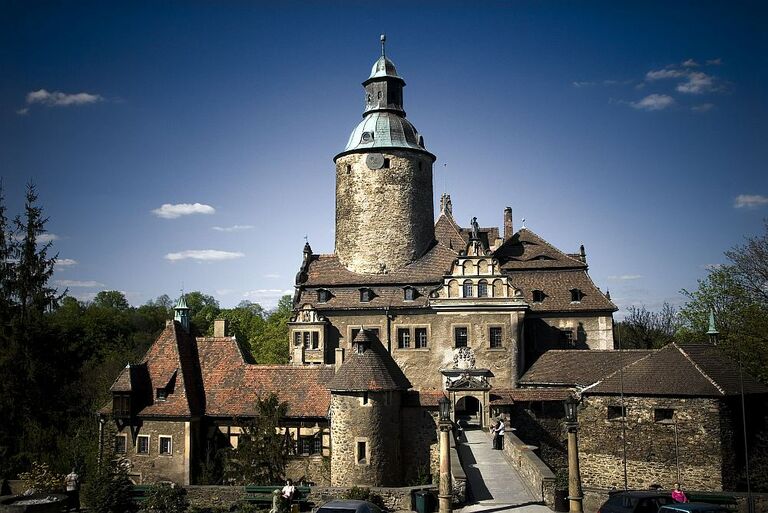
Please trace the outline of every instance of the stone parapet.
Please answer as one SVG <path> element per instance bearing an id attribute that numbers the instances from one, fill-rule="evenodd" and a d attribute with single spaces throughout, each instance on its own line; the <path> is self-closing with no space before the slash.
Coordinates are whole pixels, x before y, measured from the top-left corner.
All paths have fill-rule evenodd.
<path id="1" fill-rule="evenodd" d="M 540 500 L 550 507 L 554 507 L 555 476 L 551 469 L 534 453 L 531 447 L 523 442 L 508 430 L 505 434 L 504 452 L 530 490 Z"/>

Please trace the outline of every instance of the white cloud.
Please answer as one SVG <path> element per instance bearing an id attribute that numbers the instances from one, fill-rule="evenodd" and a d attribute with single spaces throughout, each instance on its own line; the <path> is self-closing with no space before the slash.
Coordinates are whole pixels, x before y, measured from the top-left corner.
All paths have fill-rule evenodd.
<path id="1" fill-rule="evenodd" d="M 272 279 L 276 279 L 280 278 L 280 275 L 278 274 L 271 273 L 263 275 L 264 278 Z"/>
<path id="2" fill-rule="evenodd" d="M 667 69 L 657 70 L 653 70 L 646 73 L 646 80 L 651 81 L 673 78 L 678 78 L 686 76 L 687 72 L 685 71 L 675 69 L 671 69 Z"/>
<path id="3" fill-rule="evenodd" d="M 36 240 L 37 244 L 46 244 L 53 241 L 59 240 L 61 238 L 57 235 L 49 232 L 45 232 L 36 236 Z M 13 235 L 14 240 L 20 241 L 24 240 L 24 235 L 20 234 Z"/>
<path id="4" fill-rule="evenodd" d="M 255 227 L 252 225 L 235 225 L 227 227 L 216 226 L 212 227 L 213 230 L 223 232 L 235 232 L 249 230 Z"/>
<path id="5" fill-rule="evenodd" d="M 692 107 L 691 106 L 691 110 L 695 112 L 701 112 L 699 113 L 707 112 L 713 109 L 714 108 L 714 104 L 710 103 L 705 103 L 703 104 L 696 105 Z"/>
<path id="6" fill-rule="evenodd" d="M 185 215 L 198 214 L 205 214 L 209 215 L 215 213 L 215 208 L 209 205 L 198 203 L 190 204 L 186 203 L 178 204 L 170 204 L 166 203 L 160 207 L 151 211 L 154 214 L 159 217 L 167 219 L 174 219 Z"/>
<path id="7" fill-rule="evenodd" d="M 643 276 L 641 275 L 615 275 L 606 277 L 610 280 L 624 281 L 635 280 L 643 278 Z"/>
<path id="8" fill-rule="evenodd" d="M 28 106 L 17 110 L 16 111 L 17 114 L 23 116 L 28 114 L 29 110 Z"/>
<path id="9" fill-rule="evenodd" d="M 40 90 L 29 92 L 26 97 L 27 104 L 42 104 L 48 106 L 60 107 L 78 105 L 85 105 L 104 101 L 103 97 L 97 94 L 93 94 L 82 92 L 81 93 L 69 94 L 58 91 L 49 92 L 45 88 Z"/>
<path id="10" fill-rule="evenodd" d="M 630 104 L 634 109 L 649 111 L 656 111 L 665 109 L 673 105 L 675 102 L 673 98 L 667 95 L 661 94 L 652 94 L 645 97 L 638 102 L 630 102 Z"/>
<path id="11" fill-rule="evenodd" d="M 717 58 L 715 59 L 711 59 L 706 61 L 706 65 L 720 65 L 722 64 L 722 60 L 721 58 Z"/>
<path id="12" fill-rule="evenodd" d="M 78 263 L 76 260 L 67 258 L 59 258 L 58 260 L 57 258 L 55 265 L 58 267 L 67 267 L 75 265 Z"/>
<path id="13" fill-rule="evenodd" d="M 56 280 L 57 284 L 65 287 L 80 288 L 88 288 L 103 287 L 105 284 L 95 281 L 91 280 L 87 281 L 71 280 Z"/>
<path id="14" fill-rule="evenodd" d="M 82 292 L 84 293 L 74 294 L 70 294 L 70 296 L 82 302 L 87 302 L 92 301 L 95 297 L 97 293 L 95 292 Z"/>
<path id="15" fill-rule="evenodd" d="M 736 197 L 734 201 L 734 208 L 756 208 L 764 205 L 768 205 L 768 196 L 759 195 L 755 195 L 741 194 Z"/>
<path id="16" fill-rule="evenodd" d="M 591 81 L 573 81 L 572 84 L 574 87 L 579 88 L 591 86 L 595 85 L 598 83 Z"/>
<path id="17" fill-rule="evenodd" d="M 678 92 L 690 94 L 702 94 L 708 92 L 715 91 L 716 89 L 713 77 L 702 72 L 692 72 L 687 77 L 687 81 L 677 85 L 676 89 Z"/>
<path id="18" fill-rule="evenodd" d="M 688 59 L 683 62 L 680 64 L 684 67 L 697 67 L 700 65 L 693 59 Z"/>
<path id="19" fill-rule="evenodd" d="M 245 257 L 244 253 L 240 252 L 235 252 L 208 249 L 204 250 L 189 250 L 171 253 L 166 254 L 164 258 L 173 262 L 188 259 L 200 261 L 218 261 L 235 259 Z"/>

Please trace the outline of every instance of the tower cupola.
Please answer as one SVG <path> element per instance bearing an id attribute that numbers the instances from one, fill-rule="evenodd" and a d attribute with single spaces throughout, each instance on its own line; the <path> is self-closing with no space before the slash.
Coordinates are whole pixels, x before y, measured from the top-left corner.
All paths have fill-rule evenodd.
<path id="1" fill-rule="evenodd" d="M 179 322 L 185 331 L 189 332 L 190 326 L 190 310 L 186 302 L 185 296 L 183 293 L 179 298 L 174 308 L 174 320 Z"/>

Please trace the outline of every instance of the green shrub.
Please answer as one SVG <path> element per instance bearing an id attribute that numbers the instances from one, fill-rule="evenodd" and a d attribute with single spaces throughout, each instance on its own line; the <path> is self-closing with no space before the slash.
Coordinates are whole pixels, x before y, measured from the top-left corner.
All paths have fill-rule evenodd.
<path id="1" fill-rule="evenodd" d="M 55 493 L 64 491 L 64 475 L 52 471 L 46 463 L 32 462 L 30 471 L 19 474 L 20 479 L 27 482 L 29 487 L 33 488 L 37 493 Z"/>
<path id="2" fill-rule="evenodd" d="M 104 462 L 92 477 L 83 485 L 83 499 L 89 510 L 100 513 L 131 513 L 136 510 L 136 506 L 132 499 L 133 485 L 128 477 L 128 461 L 106 458 Z"/>
<path id="3" fill-rule="evenodd" d="M 342 499 L 353 500 L 364 500 L 372 503 L 383 509 L 386 509 L 384 503 L 383 498 L 378 494 L 370 490 L 370 488 L 353 486 L 342 495 Z"/>
<path id="4" fill-rule="evenodd" d="M 159 483 L 152 486 L 148 492 L 145 500 L 142 504 L 142 509 L 152 512 L 161 513 L 182 513 L 186 511 L 189 504 L 186 496 L 187 494 L 186 490 L 182 487 L 167 483 Z"/>

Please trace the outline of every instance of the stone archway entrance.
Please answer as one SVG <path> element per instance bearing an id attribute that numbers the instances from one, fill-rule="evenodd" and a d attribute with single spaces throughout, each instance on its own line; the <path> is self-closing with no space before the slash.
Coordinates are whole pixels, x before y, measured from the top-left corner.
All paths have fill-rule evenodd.
<path id="1" fill-rule="evenodd" d="M 476 397 L 467 395 L 458 399 L 455 404 L 455 415 L 457 420 L 463 420 L 469 425 L 475 425 L 482 428 L 483 421 L 482 423 L 483 416 L 482 405 Z"/>

